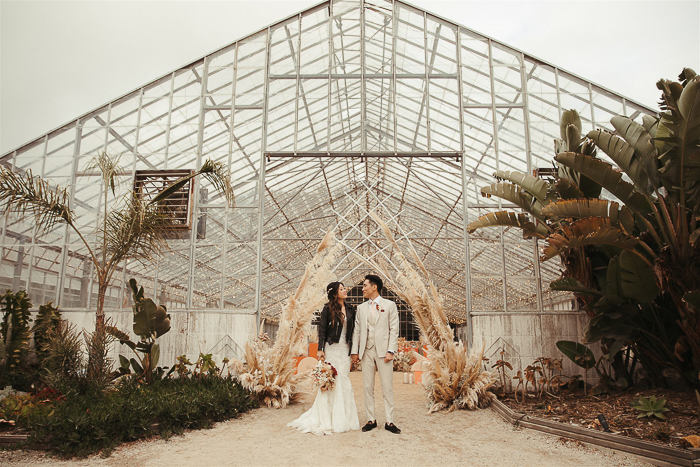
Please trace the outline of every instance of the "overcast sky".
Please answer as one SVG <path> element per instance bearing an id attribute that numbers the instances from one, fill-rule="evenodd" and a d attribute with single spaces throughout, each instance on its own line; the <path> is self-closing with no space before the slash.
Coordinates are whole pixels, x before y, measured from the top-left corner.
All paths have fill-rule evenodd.
<path id="1" fill-rule="evenodd" d="M 0 154 L 7 152 L 109 101 L 278 20 L 317 4 L 316 0 L 253 1 L 247 0 L 213 2 L 209 1 L 16 1 L 0 0 Z M 498 40 L 655 109 L 659 94 L 654 85 L 659 78 L 675 79 L 685 65 L 700 73 L 700 0 L 682 1 L 663 0 L 643 1 L 527 1 L 411 0 L 412 4 Z"/>

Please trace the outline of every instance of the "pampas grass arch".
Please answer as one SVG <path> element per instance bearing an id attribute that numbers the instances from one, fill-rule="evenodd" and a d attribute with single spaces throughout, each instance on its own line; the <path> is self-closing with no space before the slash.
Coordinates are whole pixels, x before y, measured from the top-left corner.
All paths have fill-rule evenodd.
<path id="1" fill-rule="evenodd" d="M 490 390 L 495 381 L 494 373 L 482 369 L 483 348 L 476 353 L 453 341 L 442 299 L 422 262 L 408 239 L 409 253 L 427 280 L 427 286 L 403 254 L 390 229 L 373 211 L 369 215 L 375 220 L 394 249 L 399 259 L 393 276 L 386 265 L 362 258 L 370 265 L 384 274 L 396 292 L 411 308 L 423 341 L 429 344 L 427 358 L 416 353 L 424 370 L 423 383 L 427 398 L 429 411 L 486 408 L 495 396 Z M 307 265 L 296 291 L 285 303 L 280 318 L 278 335 L 274 346 L 269 346 L 265 338 L 261 337 L 246 345 L 245 365 L 236 361 L 239 371 L 238 378 L 242 385 L 259 398 L 260 402 L 270 407 L 282 408 L 295 401 L 300 393 L 300 385 L 306 377 L 295 374 L 293 357 L 303 354 L 313 315 L 325 302 L 325 285 L 333 279 L 333 268 L 344 242 L 336 240 L 333 229 L 326 233 L 313 258 Z"/>

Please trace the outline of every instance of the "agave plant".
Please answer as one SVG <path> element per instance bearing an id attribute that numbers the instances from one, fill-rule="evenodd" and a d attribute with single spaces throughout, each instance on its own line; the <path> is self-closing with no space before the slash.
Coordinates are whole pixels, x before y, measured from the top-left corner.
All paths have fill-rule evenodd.
<path id="1" fill-rule="evenodd" d="M 592 318 L 585 340 L 614 339 L 617 351 L 636 334 L 635 340 L 645 341 L 642 348 L 636 347 L 635 355 L 646 356 L 645 366 L 675 366 L 680 369 L 692 369 L 696 378 L 700 367 L 700 311 L 686 299 L 700 288 L 700 228 L 700 78 L 691 69 L 684 69 L 680 76 L 681 83 L 662 80 L 656 86 L 662 91 L 661 118 L 645 116 L 641 125 L 626 117 L 614 117 L 611 122 L 616 131 L 612 133 L 601 130 L 591 131 L 577 149 L 572 144 L 580 134 L 580 123 L 568 112 L 562 125 L 562 140 L 557 147 L 559 154 L 554 158 L 558 166 L 557 183 L 543 186 L 521 174 L 497 177 L 509 179 L 514 186 L 506 197 L 506 191 L 485 187 L 481 192 L 508 199 L 539 221 L 535 224 L 523 213 L 495 213 L 492 218 L 501 217 L 502 223 L 480 217 L 469 226 L 470 230 L 490 225 L 505 225 L 522 228 L 527 234 L 540 238 L 546 228 L 543 261 L 560 256 L 569 277 L 551 284 L 553 288 L 575 292 L 578 298 L 585 297 L 584 307 Z M 595 146 L 607 154 L 617 167 L 595 156 Z M 602 187 L 612 196 L 600 197 Z M 517 202 L 513 192 L 529 203 Z M 590 267 L 596 262 L 604 267 Z"/>
<path id="2" fill-rule="evenodd" d="M 664 398 L 657 398 L 653 395 L 647 399 L 641 396 L 636 405 L 632 405 L 633 408 L 641 412 L 637 417 L 638 418 L 652 417 L 653 416 L 664 421 L 666 418 L 663 412 L 667 412 L 671 409 L 666 408 L 665 406 L 667 402 Z"/>
<path id="3" fill-rule="evenodd" d="M 96 314 L 96 329 L 102 330 L 105 322 L 104 303 L 109 284 L 118 266 L 126 259 L 149 260 L 160 254 L 167 245 L 167 238 L 170 231 L 169 212 L 161 207 L 166 199 L 181 189 L 192 179 L 200 175 L 208 179 L 216 189 L 220 191 L 231 207 L 235 200 L 228 172 L 222 164 L 207 160 L 198 171 L 174 181 L 149 200 L 143 200 L 132 190 L 119 200 L 121 208 L 109 210 L 108 200 L 110 190 L 115 197 L 118 176 L 122 171 L 119 165 L 119 157 L 100 152 L 90 163 L 87 171 L 97 170 L 101 173 L 102 189 L 102 220 L 97 229 L 99 240 L 97 250 L 79 229 L 71 204 L 68 188 L 51 185 L 48 181 L 33 175 L 31 170 L 21 173 L 0 165 L 0 209 L 22 215 L 30 213 L 34 217 L 37 237 L 47 233 L 58 223 L 64 222 L 77 234 L 88 253 L 88 257 L 94 267 L 98 285 L 98 294 Z"/>

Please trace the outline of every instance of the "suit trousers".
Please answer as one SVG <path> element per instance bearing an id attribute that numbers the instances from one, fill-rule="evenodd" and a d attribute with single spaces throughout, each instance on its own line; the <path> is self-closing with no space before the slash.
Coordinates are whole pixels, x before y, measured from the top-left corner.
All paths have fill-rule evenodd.
<path id="1" fill-rule="evenodd" d="M 376 345 L 370 348 L 365 350 L 362 359 L 362 366 L 364 393 L 364 402 L 366 410 L 367 420 L 376 420 L 375 413 L 375 400 L 374 396 L 375 378 L 375 363 L 379 373 L 383 396 L 386 418 L 386 423 L 393 423 L 394 402 L 393 389 L 393 362 L 384 362 L 385 355 L 377 356 Z"/>

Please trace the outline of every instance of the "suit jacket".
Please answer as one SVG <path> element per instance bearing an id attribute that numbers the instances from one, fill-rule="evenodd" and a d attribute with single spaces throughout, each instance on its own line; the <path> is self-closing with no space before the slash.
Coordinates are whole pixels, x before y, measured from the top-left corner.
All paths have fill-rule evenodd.
<path id="1" fill-rule="evenodd" d="M 342 332 L 342 324 L 337 322 L 330 322 L 330 311 L 327 303 L 321 311 L 318 329 L 318 351 L 324 351 L 325 345 L 339 342 Z M 352 343 L 356 311 L 355 307 L 345 302 L 347 326 L 346 333 L 346 341 L 351 349 Z"/>
<path id="2" fill-rule="evenodd" d="M 374 336 L 377 353 L 378 357 L 383 357 L 390 350 L 396 353 L 398 345 L 399 323 L 399 317 L 396 305 L 393 301 L 383 298 L 381 298 L 379 306 L 379 316 L 375 325 Z M 352 341 L 351 354 L 357 354 L 361 360 L 367 344 L 368 322 L 371 316 L 369 300 L 358 306 L 355 319 L 354 331 Z"/>

